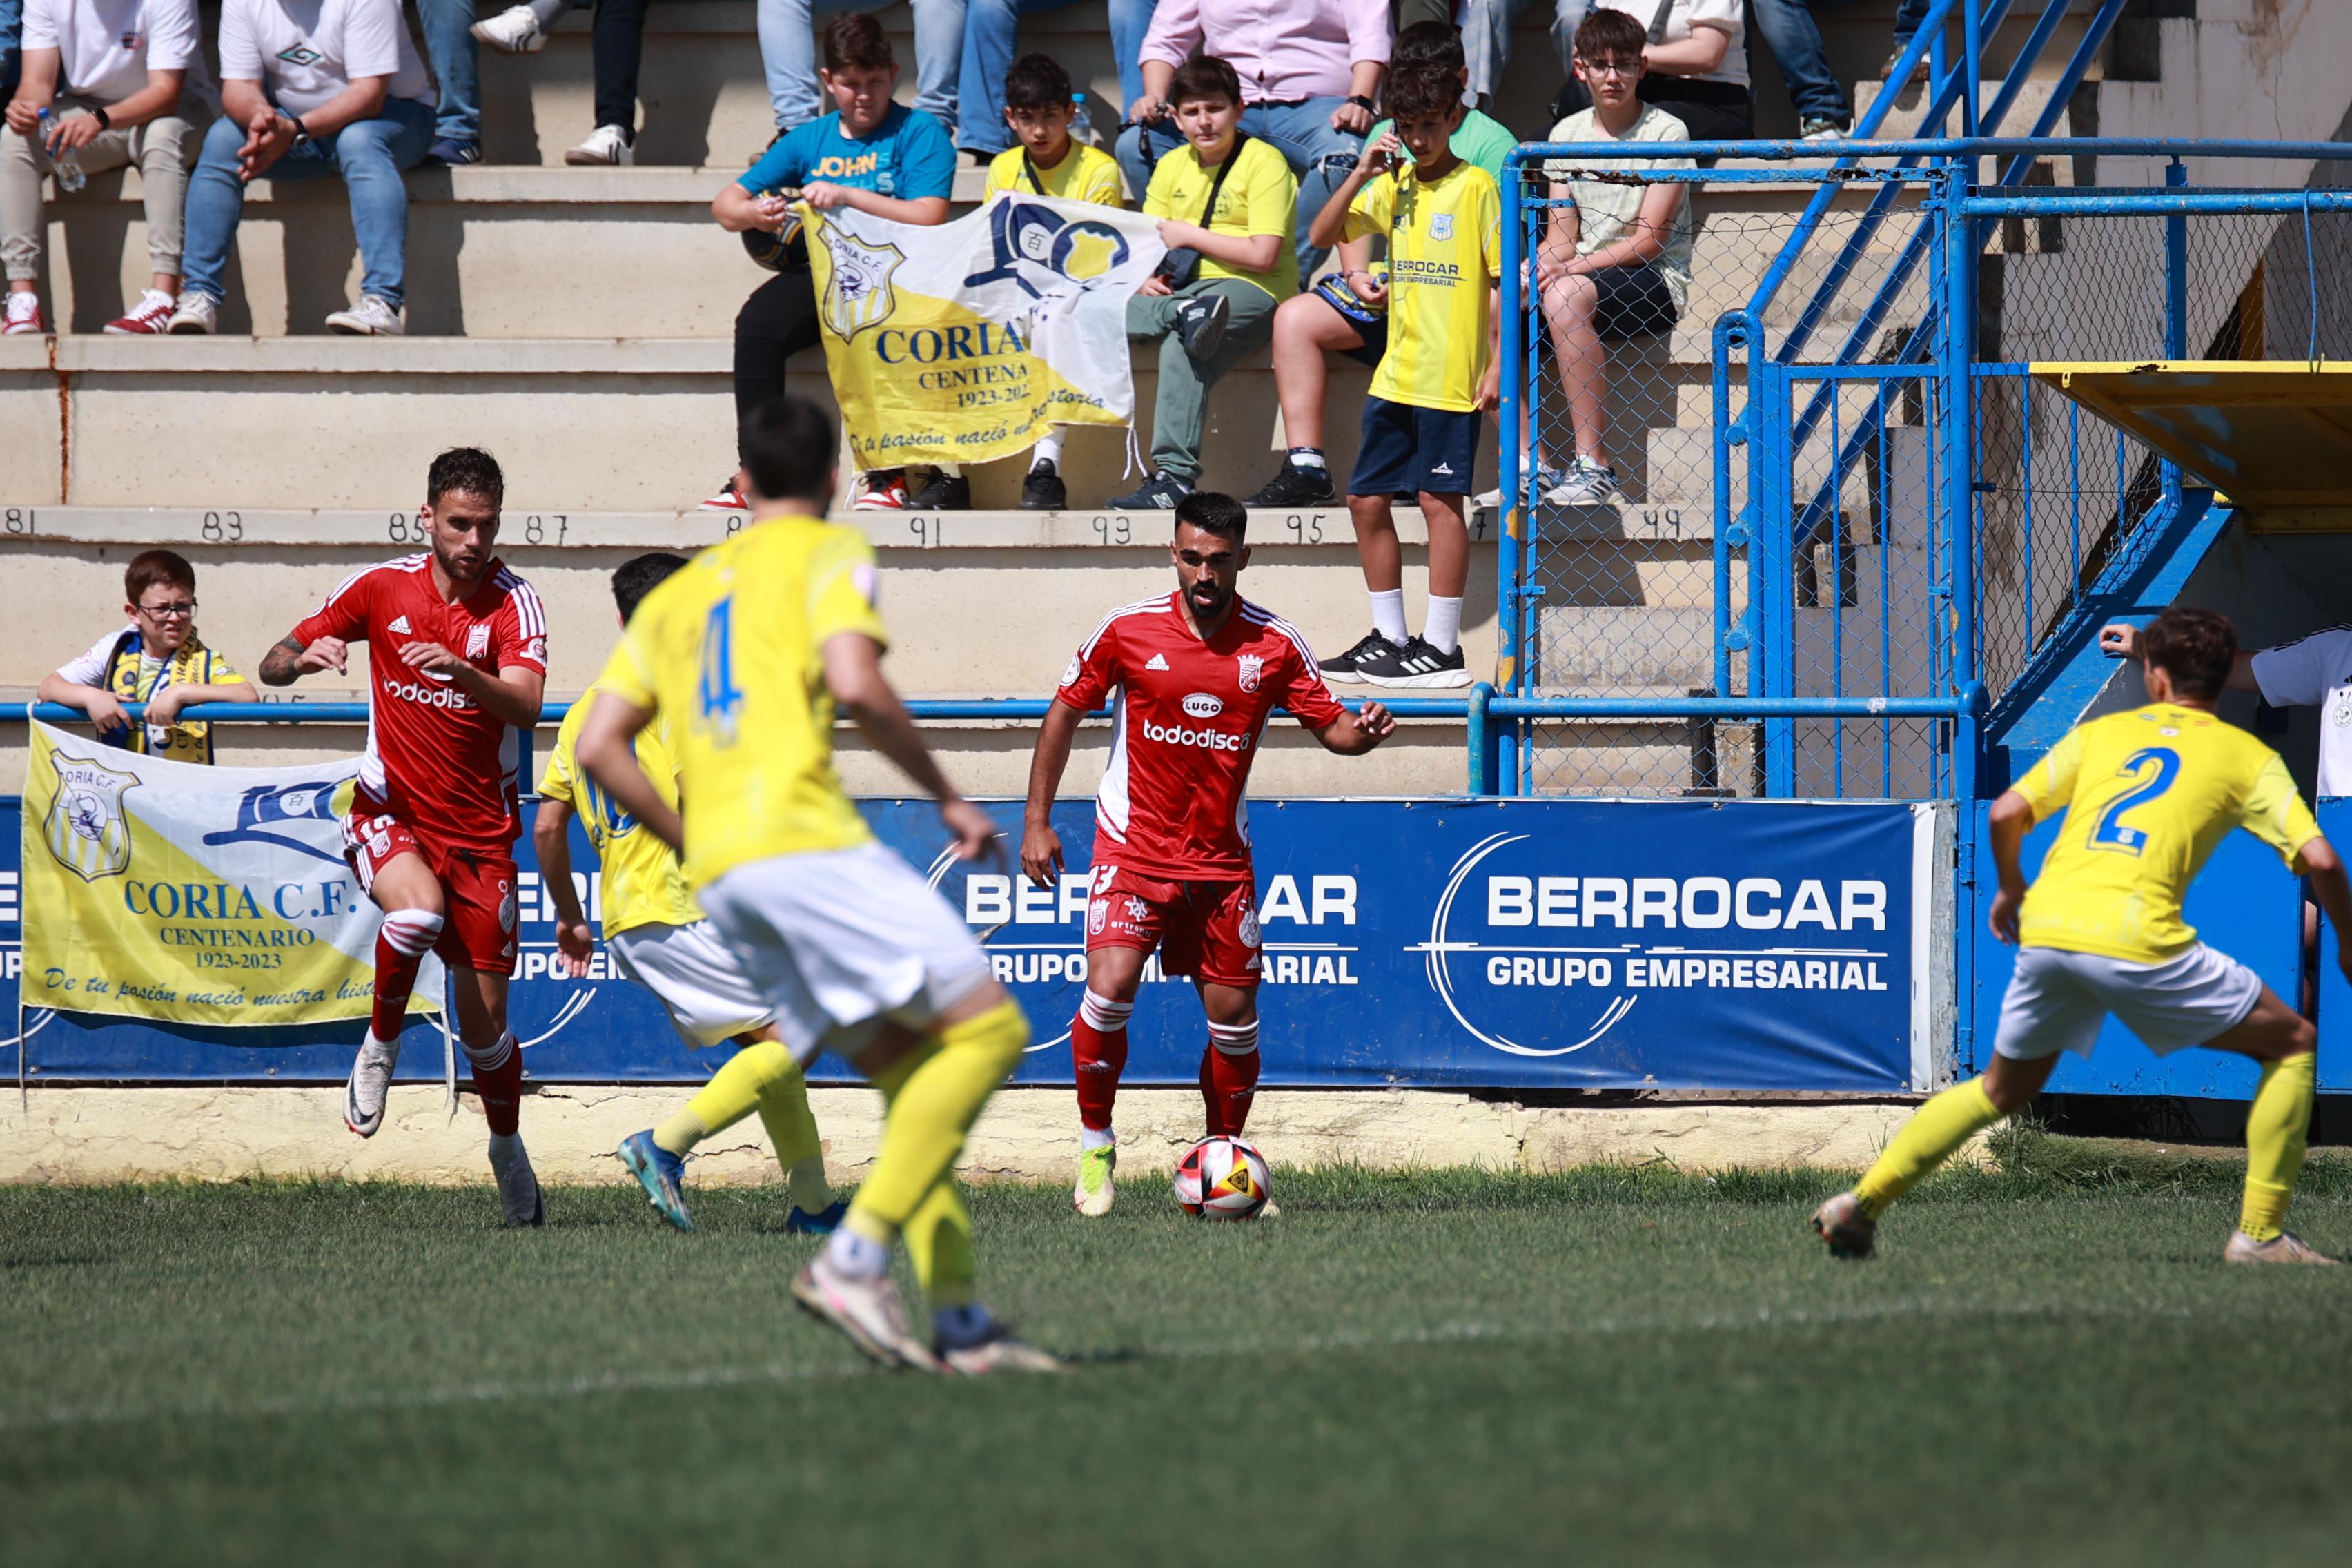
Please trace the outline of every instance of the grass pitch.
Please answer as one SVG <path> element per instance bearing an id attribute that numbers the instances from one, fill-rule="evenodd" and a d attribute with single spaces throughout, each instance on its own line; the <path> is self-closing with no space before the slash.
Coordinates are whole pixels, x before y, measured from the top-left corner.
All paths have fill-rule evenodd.
<path id="1" fill-rule="evenodd" d="M 783 1236 L 782 1190 L 702 1192 L 694 1237 L 661 1229 L 633 1186 L 551 1192 L 545 1234 L 500 1233 L 489 1191 L 322 1185 L 0 1190 L 0 1551 L 9 1562 L 928 1563 L 2110 1563 L 2336 1561 L 2352 1520 L 2352 1270 L 2224 1270 L 2217 1256 L 2235 1216 L 2237 1164 L 2199 1156 L 2166 1160 L 2029 1135 L 2006 1144 L 2000 1170 L 1947 1174 L 1895 1211 L 1873 1263 L 1832 1265 L 1803 1224 L 1838 1176 L 1592 1170 L 1546 1177 L 1277 1173 L 1284 1216 L 1255 1227 L 1187 1222 L 1151 1180 L 1133 1182 L 1108 1221 L 1076 1221 L 1062 1188 L 982 1188 L 974 1196 L 992 1300 L 1038 1341 L 1083 1360 L 1072 1376 L 967 1382 L 879 1373 L 788 1306 L 782 1285 L 814 1243 Z M 2352 1250 L 2352 1161 L 2315 1156 L 2294 1222 L 2318 1245 Z"/>

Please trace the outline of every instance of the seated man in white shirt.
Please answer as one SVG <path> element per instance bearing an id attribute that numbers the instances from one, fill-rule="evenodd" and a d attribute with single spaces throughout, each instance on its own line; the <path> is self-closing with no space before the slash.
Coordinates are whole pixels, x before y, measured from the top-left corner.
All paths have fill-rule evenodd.
<path id="1" fill-rule="evenodd" d="M 37 289 L 44 235 L 43 177 L 55 172 L 61 197 L 79 186 L 81 177 L 135 163 L 140 166 L 152 275 L 144 298 L 102 329 L 110 334 L 146 335 L 163 332 L 180 284 L 185 146 L 193 127 L 209 117 L 216 102 L 200 42 L 195 0 L 26 0 L 21 78 L 5 112 L 8 135 L 0 136 L 0 257 L 8 280 L 5 333 L 38 334 L 47 331 Z"/>
<path id="2" fill-rule="evenodd" d="M 330 331 L 356 335 L 396 335 L 404 331 L 406 195 L 401 173 L 423 161 L 433 141 L 436 95 L 404 26 L 399 0 L 223 0 L 220 37 L 224 116 L 208 132 L 187 195 L 184 285 L 168 330 L 176 334 L 215 331 L 226 269 L 241 216 L 245 184 L 255 179 L 290 180 L 341 174 L 348 188 L 352 219 L 363 266 L 361 298 L 354 306 L 325 317 Z"/>

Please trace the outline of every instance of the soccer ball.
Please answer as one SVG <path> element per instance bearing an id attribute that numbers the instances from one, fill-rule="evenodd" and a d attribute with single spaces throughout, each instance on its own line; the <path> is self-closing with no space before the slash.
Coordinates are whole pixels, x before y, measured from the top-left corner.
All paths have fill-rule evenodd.
<path id="1" fill-rule="evenodd" d="M 1173 1184 L 1175 1199 L 1188 1214 L 1213 1220 L 1244 1220 L 1255 1217 L 1270 1200 L 1270 1179 L 1265 1160 L 1255 1147 L 1231 1137 L 1213 1136 L 1195 1143 L 1179 1162 Z"/>

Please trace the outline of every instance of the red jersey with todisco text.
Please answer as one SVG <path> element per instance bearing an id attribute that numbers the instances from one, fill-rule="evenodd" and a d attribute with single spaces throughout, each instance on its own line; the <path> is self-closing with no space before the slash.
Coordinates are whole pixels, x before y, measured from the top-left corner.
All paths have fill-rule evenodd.
<path id="1" fill-rule="evenodd" d="M 418 670 L 400 659 L 398 648 L 413 642 L 438 643 L 488 675 L 513 667 L 546 670 L 546 625 L 541 599 L 526 582 L 494 558 L 474 593 L 455 604 L 444 600 L 434 585 L 430 553 L 420 553 L 364 569 L 348 578 L 291 634 L 307 645 L 323 637 L 369 643 L 370 721 L 360 788 L 412 829 L 442 844 L 504 856 L 520 832 L 516 732 L 445 675 Z"/>
<path id="2" fill-rule="evenodd" d="M 1070 662 L 1057 696 L 1082 711 L 1113 700 L 1113 750 L 1097 796 L 1095 859 L 1168 880 L 1244 880 L 1253 875 L 1245 797 L 1249 772 L 1266 721 L 1276 707 L 1285 707 L 1311 731 L 1339 720 L 1345 710 L 1327 686 L 1305 637 L 1286 621 L 1245 599 L 1238 601 L 1223 626 L 1205 640 L 1195 635 L 1177 591 L 1112 611 Z"/>

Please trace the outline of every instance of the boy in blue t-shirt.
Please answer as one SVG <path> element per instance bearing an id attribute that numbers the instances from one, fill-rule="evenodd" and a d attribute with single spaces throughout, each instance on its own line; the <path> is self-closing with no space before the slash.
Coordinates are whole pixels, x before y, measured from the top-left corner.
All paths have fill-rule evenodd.
<path id="1" fill-rule="evenodd" d="M 892 101 L 899 72 L 882 26 L 868 13 L 833 17 L 825 29 L 823 81 L 837 110 L 780 136 L 746 174 L 724 188 L 713 202 L 713 216 L 729 232 L 783 237 L 779 273 L 751 294 L 735 321 L 733 382 L 738 418 L 785 391 L 788 358 L 822 341 L 812 273 L 789 211 L 795 198 L 821 210 L 848 207 L 899 223 L 934 226 L 947 221 L 956 160 L 952 139 L 936 119 Z M 909 504 L 902 468 L 868 471 L 854 506 L 860 510 L 899 510 Z M 709 510 L 748 510 L 739 475 L 703 506 Z"/>

